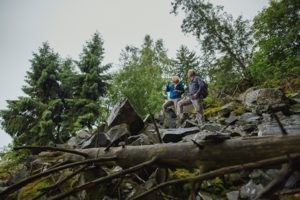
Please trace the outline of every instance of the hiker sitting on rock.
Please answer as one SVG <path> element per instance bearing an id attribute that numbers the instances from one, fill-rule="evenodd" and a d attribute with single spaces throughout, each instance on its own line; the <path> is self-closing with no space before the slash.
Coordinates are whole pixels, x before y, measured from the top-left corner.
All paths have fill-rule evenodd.
<path id="1" fill-rule="evenodd" d="M 181 99 L 181 96 L 184 92 L 184 86 L 182 82 L 180 80 L 178 76 L 173 76 L 172 78 L 172 82 L 173 82 L 170 86 L 169 83 L 166 87 L 165 91 L 168 92 L 169 92 L 169 97 L 167 101 L 163 104 L 163 109 L 165 112 L 168 108 L 169 107 L 174 105 L 175 109 L 174 111 L 176 112 L 177 106 L 178 101 Z"/>
<path id="2" fill-rule="evenodd" d="M 183 116 L 183 106 L 193 104 L 193 106 L 195 109 L 197 113 L 196 117 L 199 125 L 201 125 L 204 120 L 203 111 L 203 98 L 205 97 L 202 92 L 203 92 L 204 84 L 203 80 L 198 76 L 196 76 L 196 74 L 194 70 L 190 69 L 187 74 L 188 77 L 190 81 L 189 84 L 189 89 L 188 98 L 180 100 L 178 103 L 177 108 L 177 116 L 178 114 L 180 120 L 182 120 Z"/>

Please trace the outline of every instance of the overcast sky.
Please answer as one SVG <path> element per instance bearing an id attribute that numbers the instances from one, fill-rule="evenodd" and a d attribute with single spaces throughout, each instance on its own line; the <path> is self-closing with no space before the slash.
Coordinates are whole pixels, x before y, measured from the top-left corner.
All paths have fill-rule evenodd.
<path id="1" fill-rule="evenodd" d="M 196 40 L 193 36 L 184 35 L 181 31 L 180 27 L 183 15 L 179 16 L 175 16 L 169 13 L 171 9 L 170 0 L 42 0 L 0 0 L 0 110 L 5 109 L 7 105 L 5 100 L 15 99 L 19 96 L 24 95 L 21 89 L 26 73 L 30 68 L 30 63 L 29 61 L 32 57 L 32 52 L 36 52 L 44 41 L 48 41 L 51 47 L 63 57 L 69 56 L 76 60 L 81 51 L 85 41 L 90 39 L 92 34 L 99 31 L 104 41 L 105 53 L 105 63 L 111 62 L 117 65 L 120 52 L 126 45 L 140 46 L 145 35 L 149 34 L 155 39 L 163 39 L 166 47 L 170 56 L 174 57 L 179 46 L 183 44 L 194 50 L 199 49 Z M 212 3 L 224 6 L 225 11 L 231 13 L 234 17 L 241 15 L 248 19 L 252 19 L 260 10 L 268 4 L 268 0 L 211 0 Z M 8 144 L 11 140 L 9 136 L 0 128 L 0 148 Z"/>

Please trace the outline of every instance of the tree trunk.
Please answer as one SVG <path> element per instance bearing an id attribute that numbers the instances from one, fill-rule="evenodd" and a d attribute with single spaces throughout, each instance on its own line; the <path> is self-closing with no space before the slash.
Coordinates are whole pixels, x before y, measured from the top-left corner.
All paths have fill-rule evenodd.
<path id="1" fill-rule="evenodd" d="M 248 138 L 242 138 L 225 140 L 224 142 L 218 143 L 211 141 L 198 141 L 199 144 L 191 142 L 179 143 L 171 143 L 137 146 L 113 147 L 107 152 L 104 151 L 105 148 L 95 148 L 79 150 L 89 155 L 89 158 L 116 156 L 117 158 L 114 164 L 127 168 L 149 160 L 157 155 L 158 159 L 156 163 L 160 166 L 166 167 L 189 168 L 199 168 L 205 171 L 211 170 L 223 167 L 261 160 L 274 157 L 300 152 L 300 135 L 291 135 L 289 136 L 256 137 Z M 77 161 L 84 158 L 81 156 L 68 154 L 68 161 Z"/>

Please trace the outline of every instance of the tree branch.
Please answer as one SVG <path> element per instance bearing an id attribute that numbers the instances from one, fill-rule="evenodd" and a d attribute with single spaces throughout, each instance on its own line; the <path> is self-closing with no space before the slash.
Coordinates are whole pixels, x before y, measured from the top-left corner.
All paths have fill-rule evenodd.
<path id="1" fill-rule="evenodd" d="M 121 171 L 107 176 L 96 179 L 85 184 L 72 189 L 68 192 L 60 194 L 52 198 L 51 199 L 51 200 L 55 200 L 62 199 L 69 196 L 74 194 L 80 191 L 93 187 L 102 182 L 114 179 L 115 178 L 117 178 L 129 173 L 136 171 L 147 166 L 151 166 L 155 161 L 156 163 L 157 157 L 155 157 L 150 160 L 137 165 Z"/>
<path id="2" fill-rule="evenodd" d="M 34 175 L 22 180 L 21 181 L 17 183 L 12 185 L 0 193 L 0 197 L 5 196 L 13 192 L 14 192 L 28 184 L 42 177 L 48 176 L 48 175 L 61 170 L 84 164 L 93 163 L 95 162 L 108 161 L 116 160 L 118 158 L 115 156 L 111 156 L 113 157 L 107 157 L 92 159 L 81 161 L 64 165 L 56 168 L 50 169 L 41 173 Z"/>
<path id="3" fill-rule="evenodd" d="M 59 186 L 60 185 L 61 185 L 79 173 L 84 170 L 89 166 L 87 165 L 85 165 L 81 167 L 68 176 L 67 176 L 61 180 L 56 182 L 56 183 L 48 187 L 40 189 L 43 192 L 32 200 L 36 200 L 40 198 L 44 195 L 48 193 Z"/>
<path id="4" fill-rule="evenodd" d="M 207 173 L 202 174 L 195 177 L 186 178 L 182 179 L 178 179 L 165 182 L 154 187 L 145 192 L 134 197 L 130 200 L 142 199 L 141 198 L 163 187 L 176 184 L 182 184 L 192 182 L 197 182 L 214 178 L 215 177 L 230 173 L 232 173 L 244 170 L 250 170 L 263 167 L 282 163 L 287 162 L 291 159 L 292 160 L 299 160 L 300 158 L 300 153 L 298 153 L 290 156 L 290 157 L 286 156 L 282 156 L 274 158 L 263 160 L 256 162 L 249 163 L 241 165 L 237 165 L 229 167 L 226 167 L 211 171 Z"/>
<path id="5" fill-rule="evenodd" d="M 25 149 L 34 150 L 39 152 L 44 151 L 56 151 L 65 152 L 78 155 L 82 156 L 86 158 L 88 158 L 89 155 L 85 153 L 79 151 L 67 149 L 63 148 L 53 147 L 34 146 L 23 146 L 21 147 L 15 147 L 14 150 L 18 150 Z"/>
<path id="6" fill-rule="evenodd" d="M 290 177 L 294 170 L 293 168 L 293 164 L 291 163 L 287 164 L 284 164 L 282 167 L 278 176 L 264 188 L 264 190 L 259 193 L 255 199 L 256 200 L 267 198 L 271 198 L 272 195 L 281 188 L 289 177 Z"/>

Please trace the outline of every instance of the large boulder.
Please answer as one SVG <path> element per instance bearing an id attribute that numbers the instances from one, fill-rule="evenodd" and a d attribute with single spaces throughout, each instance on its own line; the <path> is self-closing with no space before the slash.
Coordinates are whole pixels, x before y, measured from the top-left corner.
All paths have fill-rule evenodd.
<path id="1" fill-rule="evenodd" d="M 67 141 L 67 145 L 74 148 L 80 148 L 83 143 L 91 138 L 92 134 L 93 133 L 91 133 L 87 130 L 85 129 L 83 129 L 78 131 L 74 134 L 76 135 L 72 137 Z"/>
<path id="2" fill-rule="evenodd" d="M 243 94 L 242 94 L 240 98 L 246 109 L 250 110 L 255 113 L 261 114 L 265 112 L 274 111 L 287 111 L 288 109 L 288 99 L 281 90 L 274 88 L 268 88 L 258 89 L 250 88 Z"/>
<path id="3" fill-rule="evenodd" d="M 191 128 L 186 128 L 168 129 L 163 129 L 159 130 L 161 131 L 163 141 L 167 143 L 170 142 L 179 142 L 185 136 L 199 132 L 199 128 L 197 127 L 189 127 Z"/>
<path id="4" fill-rule="evenodd" d="M 294 135 L 296 134 L 300 134 L 300 115 L 292 115 L 288 117 L 287 116 L 281 117 L 283 116 L 279 116 L 279 119 L 287 133 L 290 134 Z M 261 124 L 258 127 L 258 136 L 278 135 L 280 135 L 283 133 L 282 132 L 278 124 L 275 120 L 271 118 L 272 119 L 265 119 L 265 121 Z"/>
<path id="5" fill-rule="evenodd" d="M 129 130 L 133 135 L 137 134 L 143 129 L 144 125 L 144 123 L 140 116 L 138 115 L 128 100 L 129 99 L 126 99 L 122 101 L 115 105 L 110 114 L 110 115 L 107 120 L 107 124 L 109 128 L 114 126 L 117 125 L 124 123 L 128 124 L 129 128 Z"/>
<path id="6" fill-rule="evenodd" d="M 96 133 L 91 137 L 87 140 L 82 143 L 81 148 L 90 148 L 101 147 L 105 147 L 110 144 L 110 141 L 107 135 L 102 132 L 97 132 L 99 133 Z"/>
<path id="7" fill-rule="evenodd" d="M 223 106 L 222 106 L 219 112 L 219 115 L 222 117 L 229 117 L 231 112 L 235 109 L 236 105 L 236 104 L 235 102 L 231 102 L 227 104 Z"/>
<path id="8" fill-rule="evenodd" d="M 176 114 L 173 109 L 167 109 L 164 113 L 164 122 L 163 124 L 164 128 L 176 128 L 176 124 L 177 120 L 176 121 L 177 117 Z"/>
<path id="9" fill-rule="evenodd" d="M 129 131 L 129 127 L 128 124 L 123 123 L 118 125 L 117 125 L 111 128 L 106 134 L 109 139 L 111 143 L 117 144 L 122 141 L 127 140 L 127 138 L 131 135 Z"/>

